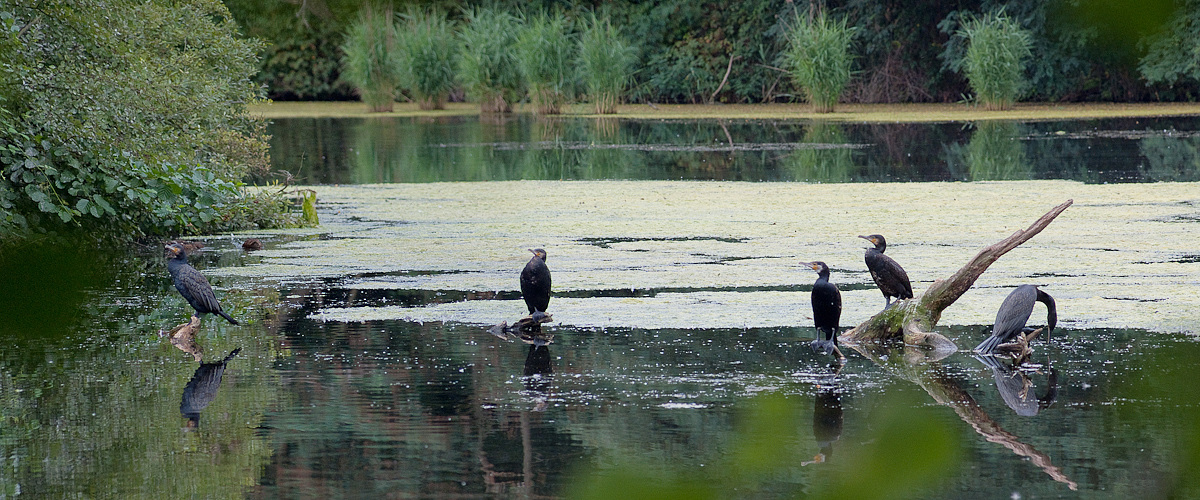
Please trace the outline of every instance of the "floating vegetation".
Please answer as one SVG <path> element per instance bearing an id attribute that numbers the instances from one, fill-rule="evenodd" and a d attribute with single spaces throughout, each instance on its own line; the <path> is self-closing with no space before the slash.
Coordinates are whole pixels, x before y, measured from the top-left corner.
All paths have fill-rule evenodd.
<path id="1" fill-rule="evenodd" d="M 405 307 L 323 308 L 313 316 L 334 321 L 404 319 L 488 325 L 521 315 L 524 308 L 514 291 L 529 248 L 547 248 L 555 281 L 550 310 L 559 326 L 666 328 L 731 328 L 809 325 L 807 295 L 809 276 L 796 263 L 819 259 L 831 264 L 833 281 L 845 292 L 842 326 L 853 326 L 878 311 L 879 300 L 862 261 L 865 245 L 856 235 L 875 232 L 889 237 L 888 253 L 904 263 L 918 295 L 936 279 L 946 278 L 982 248 L 1011 233 L 1068 197 L 1076 203 L 1044 232 L 996 262 L 959 301 L 947 309 L 939 325 L 989 325 L 1001 301 L 1017 284 L 1034 284 L 1053 293 L 1059 304 L 1061 326 L 1069 328 L 1129 328 L 1192 333 L 1200 321 L 1200 296 L 1192 292 L 1200 282 L 1200 271 L 1191 260 L 1200 183 L 1173 183 L 1093 185 L 1067 181 L 1013 181 L 958 183 L 827 184 L 629 181 L 516 181 L 512 182 L 407 184 L 322 187 L 322 200 L 337 203 L 338 210 L 321 213 L 327 231 L 338 239 L 293 241 L 256 253 L 262 263 L 216 270 L 219 274 L 294 282 L 308 279 L 357 277 L 359 288 L 452 292 L 439 300 Z M 439 301 L 473 292 L 495 292 L 486 300 Z M 619 298 L 613 290 L 658 290 Z"/>

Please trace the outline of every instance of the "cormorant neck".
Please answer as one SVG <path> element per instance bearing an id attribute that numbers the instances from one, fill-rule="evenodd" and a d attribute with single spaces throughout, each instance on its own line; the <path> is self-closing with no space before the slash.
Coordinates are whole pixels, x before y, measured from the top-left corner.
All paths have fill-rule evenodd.
<path id="1" fill-rule="evenodd" d="M 1052 332 L 1056 326 L 1057 318 L 1056 304 L 1054 299 L 1049 294 L 1039 289 L 1037 291 L 1037 301 L 1043 303 L 1047 308 L 1047 328 L 1048 332 Z"/>

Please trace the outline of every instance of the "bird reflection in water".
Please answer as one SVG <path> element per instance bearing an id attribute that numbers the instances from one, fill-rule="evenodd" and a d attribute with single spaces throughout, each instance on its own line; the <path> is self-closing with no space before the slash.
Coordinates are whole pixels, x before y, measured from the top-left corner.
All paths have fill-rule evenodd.
<path id="1" fill-rule="evenodd" d="M 193 429 L 199 427 L 200 414 L 216 397 L 227 363 L 240 352 L 240 348 L 236 348 L 220 361 L 212 363 L 201 363 L 184 389 L 180 406 L 180 410 L 183 417 L 187 418 L 186 429 Z"/>
<path id="2" fill-rule="evenodd" d="M 531 332 L 517 337 L 529 346 L 523 370 L 523 383 L 525 390 L 529 391 L 536 401 L 535 411 L 542 411 L 547 407 L 553 368 L 548 346 L 553 340 L 553 335 L 541 334 L 540 329 L 535 333 Z"/>
<path id="3" fill-rule="evenodd" d="M 1040 397 L 1036 395 L 1033 381 L 1025 370 L 1016 368 L 1017 362 L 1010 363 L 994 356 L 983 355 L 974 357 L 992 370 L 997 389 L 1006 405 L 1019 415 L 1031 417 L 1036 415 L 1053 404 L 1057 396 L 1057 373 L 1055 369 L 1047 364 L 1047 388 L 1045 394 Z"/>
<path id="4" fill-rule="evenodd" d="M 843 411 L 841 401 L 841 389 L 837 379 L 841 364 L 835 364 L 830 366 L 833 372 L 816 383 L 817 390 L 814 403 L 813 432 L 819 451 L 812 460 L 800 462 L 802 466 L 824 463 L 832 456 L 833 444 L 840 439 L 843 427 Z"/>

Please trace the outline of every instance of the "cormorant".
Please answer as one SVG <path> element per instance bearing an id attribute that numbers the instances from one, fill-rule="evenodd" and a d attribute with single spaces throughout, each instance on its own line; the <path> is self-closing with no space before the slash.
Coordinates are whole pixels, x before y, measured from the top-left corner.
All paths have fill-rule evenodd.
<path id="1" fill-rule="evenodd" d="M 913 298 L 913 293 L 910 281 L 904 269 L 890 257 L 885 255 L 886 241 L 882 235 L 874 234 L 867 236 L 857 236 L 871 242 L 875 246 L 866 250 L 865 261 L 873 279 L 885 297 L 885 309 L 890 306 L 891 298 L 895 297 L 899 300 Z"/>
<path id="2" fill-rule="evenodd" d="M 168 269 L 172 277 L 175 287 L 195 310 L 197 316 L 207 313 L 218 314 L 234 325 L 240 324 L 222 310 L 207 279 L 198 271 L 187 263 L 187 254 L 183 245 L 175 242 L 166 246 L 166 253 Z"/>
<path id="3" fill-rule="evenodd" d="M 551 274 L 545 262 L 547 255 L 544 249 L 529 249 L 534 255 L 527 264 L 520 275 L 520 288 L 530 314 L 540 311 L 546 312 L 550 298 L 551 286 Z"/>
<path id="4" fill-rule="evenodd" d="M 1008 295 L 998 310 L 992 330 L 992 335 L 976 347 L 974 351 L 990 355 L 999 345 L 1014 341 L 1019 334 L 1023 333 L 1026 324 L 1033 310 L 1035 302 L 1043 302 L 1047 308 L 1047 338 L 1052 333 L 1057 321 L 1057 315 L 1055 301 L 1050 295 L 1033 285 L 1021 285 Z"/>
<path id="5" fill-rule="evenodd" d="M 818 278 L 814 284 L 811 294 L 811 300 L 814 322 L 818 332 L 818 338 L 810 344 L 815 351 L 828 355 L 837 352 L 839 358 L 845 358 L 837 348 L 837 333 L 842 305 L 841 295 L 836 285 L 829 282 L 830 270 L 824 262 L 816 261 L 802 264 L 818 272 Z"/>

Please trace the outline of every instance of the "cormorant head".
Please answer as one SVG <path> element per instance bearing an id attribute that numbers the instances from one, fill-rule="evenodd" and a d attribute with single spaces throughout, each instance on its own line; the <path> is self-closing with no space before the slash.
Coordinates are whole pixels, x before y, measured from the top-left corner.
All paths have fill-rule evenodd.
<path id="1" fill-rule="evenodd" d="M 824 272 L 828 272 L 829 269 L 825 263 L 820 261 L 815 261 L 811 262 L 801 262 L 800 264 L 811 269 L 820 273 Z"/>
<path id="2" fill-rule="evenodd" d="M 886 247 L 886 243 L 885 239 L 882 235 L 876 234 L 866 236 L 860 235 L 857 237 L 865 239 L 872 243 L 876 249 L 883 253 Z"/>
<path id="3" fill-rule="evenodd" d="M 547 257 L 547 252 L 543 249 L 540 248 L 536 249 L 526 249 L 531 252 L 535 255 L 535 256 L 544 261 L 546 261 Z"/>
<path id="4" fill-rule="evenodd" d="M 186 260 L 186 252 L 183 246 L 178 243 L 173 243 L 165 246 L 165 258 L 169 260 L 178 259 Z"/>

